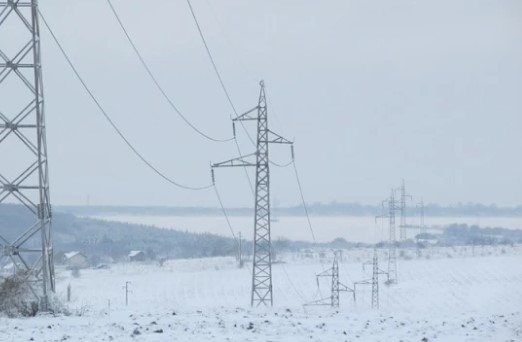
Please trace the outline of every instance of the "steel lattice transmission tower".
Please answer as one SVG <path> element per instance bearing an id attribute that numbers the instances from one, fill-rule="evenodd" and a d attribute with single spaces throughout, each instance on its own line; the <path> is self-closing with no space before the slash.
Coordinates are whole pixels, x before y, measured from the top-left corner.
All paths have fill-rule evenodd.
<path id="1" fill-rule="evenodd" d="M 378 276 L 380 272 L 378 265 L 378 258 L 377 251 L 375 248 L 374 252 L 373 261 L 372 286 L 372 309 L 378 309 L 379 307 L 379 280 Z"/>
<path id="2" fill-rule="evenodd" d="M 407 194 L 406 189 L 405 182 L 403 179 L 402 182 L 401 187 L 397 189 L 400 193 L 400 239 L 403 240 L 407 239 L 407 235 L 406 228 L 407 228 L 406 221 L 406 216 L 407 204 L 406 202 L 407 198 L 412 198 L 411 195 Z"/>
<path id="3" fill-rule="evenodd" d="M 383 207 L 387 207 L 388 211 L 388 215 L 378 216 L 377 218 L 389 218 L 389 239 L 388 256 L 388 260 L 387 283 L 389 284 L 397 282 L 397 266 L 396 243 L 396 212 L 401 210 L 401 205 L 399 205 L 395 197 L 395 189 L 392 189 L 391 193 L 389 198 L 383 201 Z"/>
<path id="4" fill-rule="evenodd" d="M 323 298 L 312 302 L 305 305 L 329 305 L 332 307 L 339 307 L 340 303 L 340 292 L 354 292 L 354 290 L 341 283 L 339 277 L 339 267 L 338 263 L 339 257 L 339 251 L 334 251 L 334 257 L 332 267 L 316 275 L 319 284 L 319 278 L 324 277 L 331 277 L 331 291 L 330 298 Z"/>
<path id="5" fill-rule="evenodd" d="M 292 144 L 294 143 L 273 132 L 268 128 L 268 113 L 264 82 L 261 80 L 258 105 L 249 111 L 233 119 L 233 123 L 243 121 L 257 121 L 257 152 L 219 163 L 212 164 L 212 168 L 225 167 L 240 167 L 255 166 L 256 170 L 255 205 L 254 236 L 253 267 L 252 278 L 251 306 L 273 305 L 272 284 L 272 262 L 270 201 L 270 175 L 269 144 Z M 255 164 L 248 159 L 255 156 Z"/>
<path id="6" fill-rule="evenodd" d="M 426 234 L 425 217 L 425 205 L 423 199 L 418 205 L 420 213 L 420 234 Z"/>
<path id="7" fill-rule="evenodd" d="M 54 290 L 55 284 L 51 228 L 51 210 L 49 190 L 48 165 L 45 126 L 43 85 L 42 78 L 40 36 L 37 0 L 10 0 L 0 2 L 0 175 L 0 203 L 20 203 L 33 215 L 34 221 L 26 227 L 18 227 L 0 232 L 0 265 L 11 263 L 14 275 L 24 280 L 40 303 L 44 310 L 48 309 L 49 302 L 48 297 Z"/>

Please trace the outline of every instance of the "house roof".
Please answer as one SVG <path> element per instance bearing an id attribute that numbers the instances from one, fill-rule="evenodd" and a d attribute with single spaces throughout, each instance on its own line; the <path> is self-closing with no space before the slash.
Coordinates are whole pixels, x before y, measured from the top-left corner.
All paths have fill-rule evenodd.
<path id="1" fill-rule="evenodd" d="M 77 251 L 73 251 L 71 252 L 65 253 L 64 255 L 65 259 L 70 259 L 78 255 L 81 255 L 81 252 Z"/>
<path id="2" fill-rule="evenodd" d="M 129 257 L 134 257 L 138 255 L 143 253 L 144 252 L 137 250 L 133 250 L 135 251 L 131 251 L 129 254 Z"/>
<path id="3" fill-rule="evenodd" d="M 14 269 L 15 267 L 14 263 L 10 263 L 6 265 L 2 268 L 7 271 L 10 270 Z"/>

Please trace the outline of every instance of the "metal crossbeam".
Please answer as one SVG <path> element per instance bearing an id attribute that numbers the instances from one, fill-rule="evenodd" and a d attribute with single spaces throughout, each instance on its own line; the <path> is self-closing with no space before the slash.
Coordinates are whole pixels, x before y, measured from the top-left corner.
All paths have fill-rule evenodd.
<path id="1" fill-rule="evenodd" d="M 49 191 L 47 148 L 45 128 L 44 101 L 40 48 L 40 36 L 37 0 L 8 0 L 0 3 L 0 35 L 11 35 L 17 29 L 25 32 L 27 42 L 13 54 L 5 53 L 7 47 L 0 46 L 0 87 L 7 87 L 10 80 L 19 80 L 25 87 L 12 96 L 2 99 L 3 104 L 7 102 L 11 106 L 6 108 L 23 108 L 16 112 L 0 112 L 0 144 L 10 142 L 8 151 L 10 163 L 0 163 L 0 204 L 8 201 L 22 204 L 34 216 L 34 222 L 15 239 L 6 238 L 13 235 L 11 231 L 0 231 L 0 266 L 12 263 L 15 275 L 24 280 L 44 310 L 49 309 L 49 294 L 55 290 L 55 283 L 51 227 L 52 216 Z M 25 165 L 16 158 L 11 158 L 29 150 L 31 158 L 29 165 Z M 13 178 L 5 176 L 7 169 L 16 171 L 17 175 Z M 30 98 L 27 103 L 22 103 L 28 94 Z M 0 160 L 4 160 L 7 156 L 0 155 Z"/>

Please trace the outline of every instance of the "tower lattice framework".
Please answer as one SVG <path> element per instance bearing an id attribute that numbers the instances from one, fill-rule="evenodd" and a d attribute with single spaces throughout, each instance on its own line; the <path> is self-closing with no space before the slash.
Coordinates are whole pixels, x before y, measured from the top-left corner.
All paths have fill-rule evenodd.
<path id="1" fill-rule="evenodd" d="M 52 216 L 49 191 L 48 160 L 45 128 L 44 98 L 42 78 L 40 36 L 37 0 L 9 0 L 0 2 L 0 204 L 21 204 L 29 213 L 28 220 L 7 220 L 8 225 L 0 227 L 0 267 L 7 267 L 10 271 L 1 277 L 14 276 L 24 282 L 44 309 L 48 309 L 50 292 L 54 292 L 55 284 L 53 257 L 51 221 Z M 19 211 L 18 207 L 4 206 L 4 215 Z M 19 221 L 24 221 L 23 225 L 18 224 Z"/>
<path id="2" fill-rule="evenodd" d="M 261 81 L 258 105 L 249 111 L 235 118 L 232 122 L 247 121 L 257 121 L 257 152 L 220 163 L 213 164 L 211 168 L 226 167 L 256 167 L 255 204 L 253 265 L 251 301 L 251 306 L 268 305 L 273 306 L 272 279 L 272 258 L 271 235 L 270 190 L 270 169 L 269 144 L 293 144 L 292 142 L 273 132 L 269 129 L 267 103 L 264 81 Z M 256 162 L 248 161 L 255 156 Z"/>

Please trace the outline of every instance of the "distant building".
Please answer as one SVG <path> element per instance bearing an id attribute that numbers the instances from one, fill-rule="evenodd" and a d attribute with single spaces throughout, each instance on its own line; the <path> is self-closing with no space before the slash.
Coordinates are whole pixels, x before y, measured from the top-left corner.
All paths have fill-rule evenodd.
<path id="1" fill-rule="evenodd" d="M 73 251 L 73 252 L 64 253 L 63 258 L 63 262 L 67 267 L 74 268 L 85 268 L 89 267 L 89 263 L 87 257 L 81 253 L 77 251 Z"/>
<path id="2" fill-rule="evenodd" d="M 16 272 L 16 268 L 14 264 L 13 263 L 9 263 L 9 264 L 4 266 L 2 269 L 2 273 L 6 276 L 10 276 L 15 274 Z"/>
<path id="3" fill-rule="evenodd" d="M 143 251 L 135 250 L 136 251 L 131 251 L 128 256 L 130 261 L 133 262 L 141 261 L 145 261 L 145 254 Z"/>

